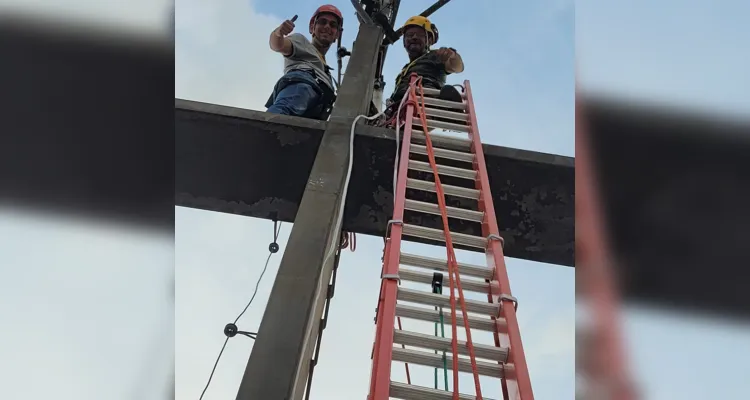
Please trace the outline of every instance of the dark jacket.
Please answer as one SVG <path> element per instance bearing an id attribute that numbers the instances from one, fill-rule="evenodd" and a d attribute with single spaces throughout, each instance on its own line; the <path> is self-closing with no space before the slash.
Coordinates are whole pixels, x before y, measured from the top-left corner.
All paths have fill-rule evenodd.
<path id="1" fill-rule="evenodd" d="M 429 88 L 440 89 L 446 84 L 446 79 L 449 74 L 446 70 L 445 65 L 437 56 L 435 51 L 429 51 L 429 52 L 410 63 L 406 64 L 402 70 L 396 78 L 395 90 L 390 99 L 395 102 L 400 102 L 409 86 L 410 80 L 410 76 L 413 72 L 422 77 L 422 85 Z"/>

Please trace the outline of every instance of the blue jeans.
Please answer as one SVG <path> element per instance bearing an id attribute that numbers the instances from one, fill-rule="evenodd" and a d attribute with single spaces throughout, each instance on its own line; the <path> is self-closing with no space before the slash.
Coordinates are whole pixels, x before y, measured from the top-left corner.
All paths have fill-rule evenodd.
<path id="1" fill-rule="evenodd" d="M 320 89 L 318 84 L 309 72 L 303 71 L 293 70 L 284 75 L 279 81 L 274 89 L 273 98 L 273 104 L 268 107 L 267 112 L 271 113 L 303 117 L 317 117 L 309 114 L 315 107 L 320 105 L 321 100 Z"/>

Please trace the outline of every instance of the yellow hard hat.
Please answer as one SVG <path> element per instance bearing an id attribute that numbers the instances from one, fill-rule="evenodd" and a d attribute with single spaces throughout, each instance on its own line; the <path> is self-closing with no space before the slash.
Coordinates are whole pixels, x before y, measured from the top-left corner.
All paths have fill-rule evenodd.
<path id="1" fill-rule="evenodd" d="M 432 23 L 425 17 L 419 15 L 411 17 L 406 21 L 402 27 L 402 31 L 403 30 L 410 26 L 417 26 L 421 27 L 426 30 L 429 35 L 434 35 Z"/>
<path id="2" fill-rule="evenodd" d="M 431 45 L 433 45 L 438 42 L 439 38 L 439 34 L 437 26 L 433 23 L 432 25 L 431 23 L 431 31 L 432 41 Z"/>

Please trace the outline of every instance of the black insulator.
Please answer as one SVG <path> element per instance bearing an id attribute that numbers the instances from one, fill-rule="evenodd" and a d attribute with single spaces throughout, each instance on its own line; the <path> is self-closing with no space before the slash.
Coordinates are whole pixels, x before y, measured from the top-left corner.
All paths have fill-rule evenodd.
<path id="1" fill-rule="evenodd" d="M 237 334 L 238 330 L 238 328 L 234 323 L 230 323 L 225 326 L 224 330 L 224 334 L 228 337 L 233 337 Z"/>

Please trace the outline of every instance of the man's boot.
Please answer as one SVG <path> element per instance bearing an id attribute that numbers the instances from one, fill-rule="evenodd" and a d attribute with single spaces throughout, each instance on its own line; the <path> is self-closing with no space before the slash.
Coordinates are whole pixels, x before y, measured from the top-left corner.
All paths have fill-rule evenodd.
<path id="1" fill-rule="evenodd" d="M 463 100 L 461 93 L 454 86 L 450 85 L 444 85 L 440 91 L 440 93 L 438 96 L 439 99 L 454 102 L 462 102 Z M 431 119 L 438 121 L 456 124 L 460 124 L 460 122 L 454 119 L 439 117 L 432 117 Z M 461 111 L 454 109 L 442 107 L 437 107 L 433 106 L 433 108 L 447 111 L 460 113 Z"/>
<path id="2" fill-rule="evenodd" d="M 440 91 L 438 98 L 449 101 L 455 102 L 459 102 L 463 101 L 462 96 L 458 90 L 454 86 L 450 85 L 444 85 Z"/>

